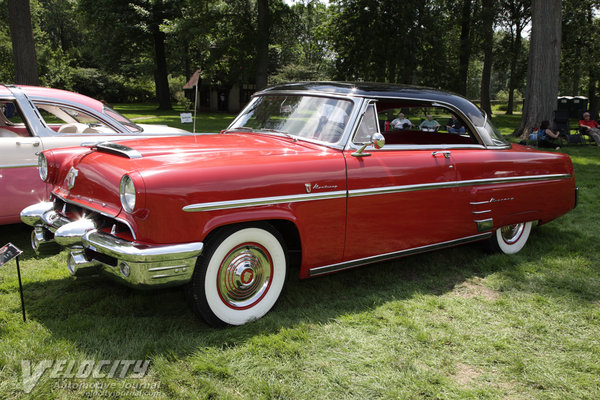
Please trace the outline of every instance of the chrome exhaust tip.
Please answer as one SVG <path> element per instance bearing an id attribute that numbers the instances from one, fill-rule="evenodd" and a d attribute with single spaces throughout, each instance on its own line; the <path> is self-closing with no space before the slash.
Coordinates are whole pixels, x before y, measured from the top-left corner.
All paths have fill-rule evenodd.
<path id="1" fill-rule="evenodd" d="M 48 255 L 57 254 L 61 249 L 59 245 L 53 240 L 53 236 L 51 232 L 44 228 L 40 226 L 36 226 L 31 234 L 31 246 L 37 255 Z"/>

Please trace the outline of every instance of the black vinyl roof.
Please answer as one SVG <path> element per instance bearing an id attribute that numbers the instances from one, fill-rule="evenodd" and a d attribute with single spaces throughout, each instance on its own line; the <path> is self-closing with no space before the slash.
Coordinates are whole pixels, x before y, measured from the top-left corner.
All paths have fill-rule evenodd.
<path id="1" fill-rule="evenodd" d="M 431 88 L 407 85 L 384 83 L 362 82 L 301 82 L 282 84 L 268 87 L 254 95 L 261 95 L 284 91 L 289 91 L 300 92 L 304 91 L 311 92 L 317 92 L 325 94 L 344 95 L 371 98 L 399 98 L 414 99 L 445 103 L 455 106 L 457 108 L 470 118 L 474 124 L 480 126 L 484 124 L 485 118 L 484 113 L 476 106 L 471 102 L 463 97 L 455 94 Z"/>

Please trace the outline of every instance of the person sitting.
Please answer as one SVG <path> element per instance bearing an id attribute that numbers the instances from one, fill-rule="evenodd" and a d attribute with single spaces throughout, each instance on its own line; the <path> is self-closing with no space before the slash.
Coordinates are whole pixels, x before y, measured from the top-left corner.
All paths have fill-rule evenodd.
<path id="1" fill-rule="evenodd" d="M 593 138 L 597 146 L 600 146 L 600 124 L 594 120 L 592 120 L 589 112 L 585 112 L 583 115 L 583 120 L 579 120 L 579 125 L 582 133 L 587 135 Z"/>
<path id="2" fill-rule="evenodd" d="M 555 144 L 554 139 L 558 139 L 559 135 L 558 130 L 556 133 L 549 129 L 550 123 L 547 119 L 541 122 L 541 123 L 537 133 L 537 141 L 538 147 L 543 148 L 555 148 L 556 151 L 561 148 Z"/>
<path id="3" fill-rule="evenodd" d="M 397 116 L 397 118 L 393 120 L 392 119 L 391 126 L 393 130 L 402 129 L 407 129 L 414 126 L 411 121 L 407 118 L 405 116 L 401 111 Z"/>
<path id="4" fill-rule="evenodd" d="M 435 120 L 434 120 L 432 115 L 427 115 L 426 117 L 427 119 L 422 122 L 419 126 L 419 127 L 422 131 L 433 132 L 437 131 L 441 125 Z"/>
<path id="5" fill-rule="evenodd" d="M 451 114 L 451 118 L 448 123 L 447 128 L 447 129 L 449 133 L 458 134 L 463 134 L 467 131 L 463 125 L 461 120 L 459 120 L 455 114 Z"/>

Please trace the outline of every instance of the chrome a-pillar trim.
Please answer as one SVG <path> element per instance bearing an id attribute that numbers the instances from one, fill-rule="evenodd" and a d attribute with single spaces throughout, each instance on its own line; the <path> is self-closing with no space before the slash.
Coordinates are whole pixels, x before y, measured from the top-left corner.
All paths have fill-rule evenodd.
<path id="1" fill-rule="evenodd" d="M 484 233 L 453 240 L 394 252 L 379 255 L 360 259 L 352 260 L 340 263 L 324 266 L 312 268 L 309 271 L 309 276 L 312 277 L 357 267 L 364 265 L 391 260 L 397 258 L 406 256 L 435 250 L 456 245 L 463 244 L 480 240 L 487 238 L 491 236 L 491 232 Z"/>

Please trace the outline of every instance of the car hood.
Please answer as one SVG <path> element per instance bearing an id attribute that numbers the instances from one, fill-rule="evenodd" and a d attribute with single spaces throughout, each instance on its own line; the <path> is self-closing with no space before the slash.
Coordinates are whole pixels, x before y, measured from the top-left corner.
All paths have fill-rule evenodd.
<path id="1" fill-rule="evenodd" d="M 75 184 L 69 187 L 68 170 L 63 167 L 53 192 L 59 196 L 111 215 L 117 215 L 120 211 L 119 187 L 121 179 L 125 173 L 135 178 L 137 183 L 147 194 L 168 193 L 168 198 L 180 198 L 183 205 L 196 201 L 191 194 L 199 192 L 205 201 L 211 201 L 233 199 L 247 191 L 246 197 L 260 196 L 254 192 L 257 187 L 264 187 L 266 181 L 276 182 L 275 175 L 314 175 L 321 170 L 314 161 L 336 160 L 335 175 L 345 176 L 342 151 L 308 142 L 295 141 L 288 137 L 254 133 L 230 133 L 209 135 L 165 137 L 125 140 L 115 142 L 125 147 L 113 150 L 100 146 L 73 159 L 72 168 L 76 169 Z M 319 172 L 325 182 L 328 173 Z M 296 187 L 290 190 L 290 194 L 298 192 Z M 225 186 L 224 181 L 231 183 Z"/>

